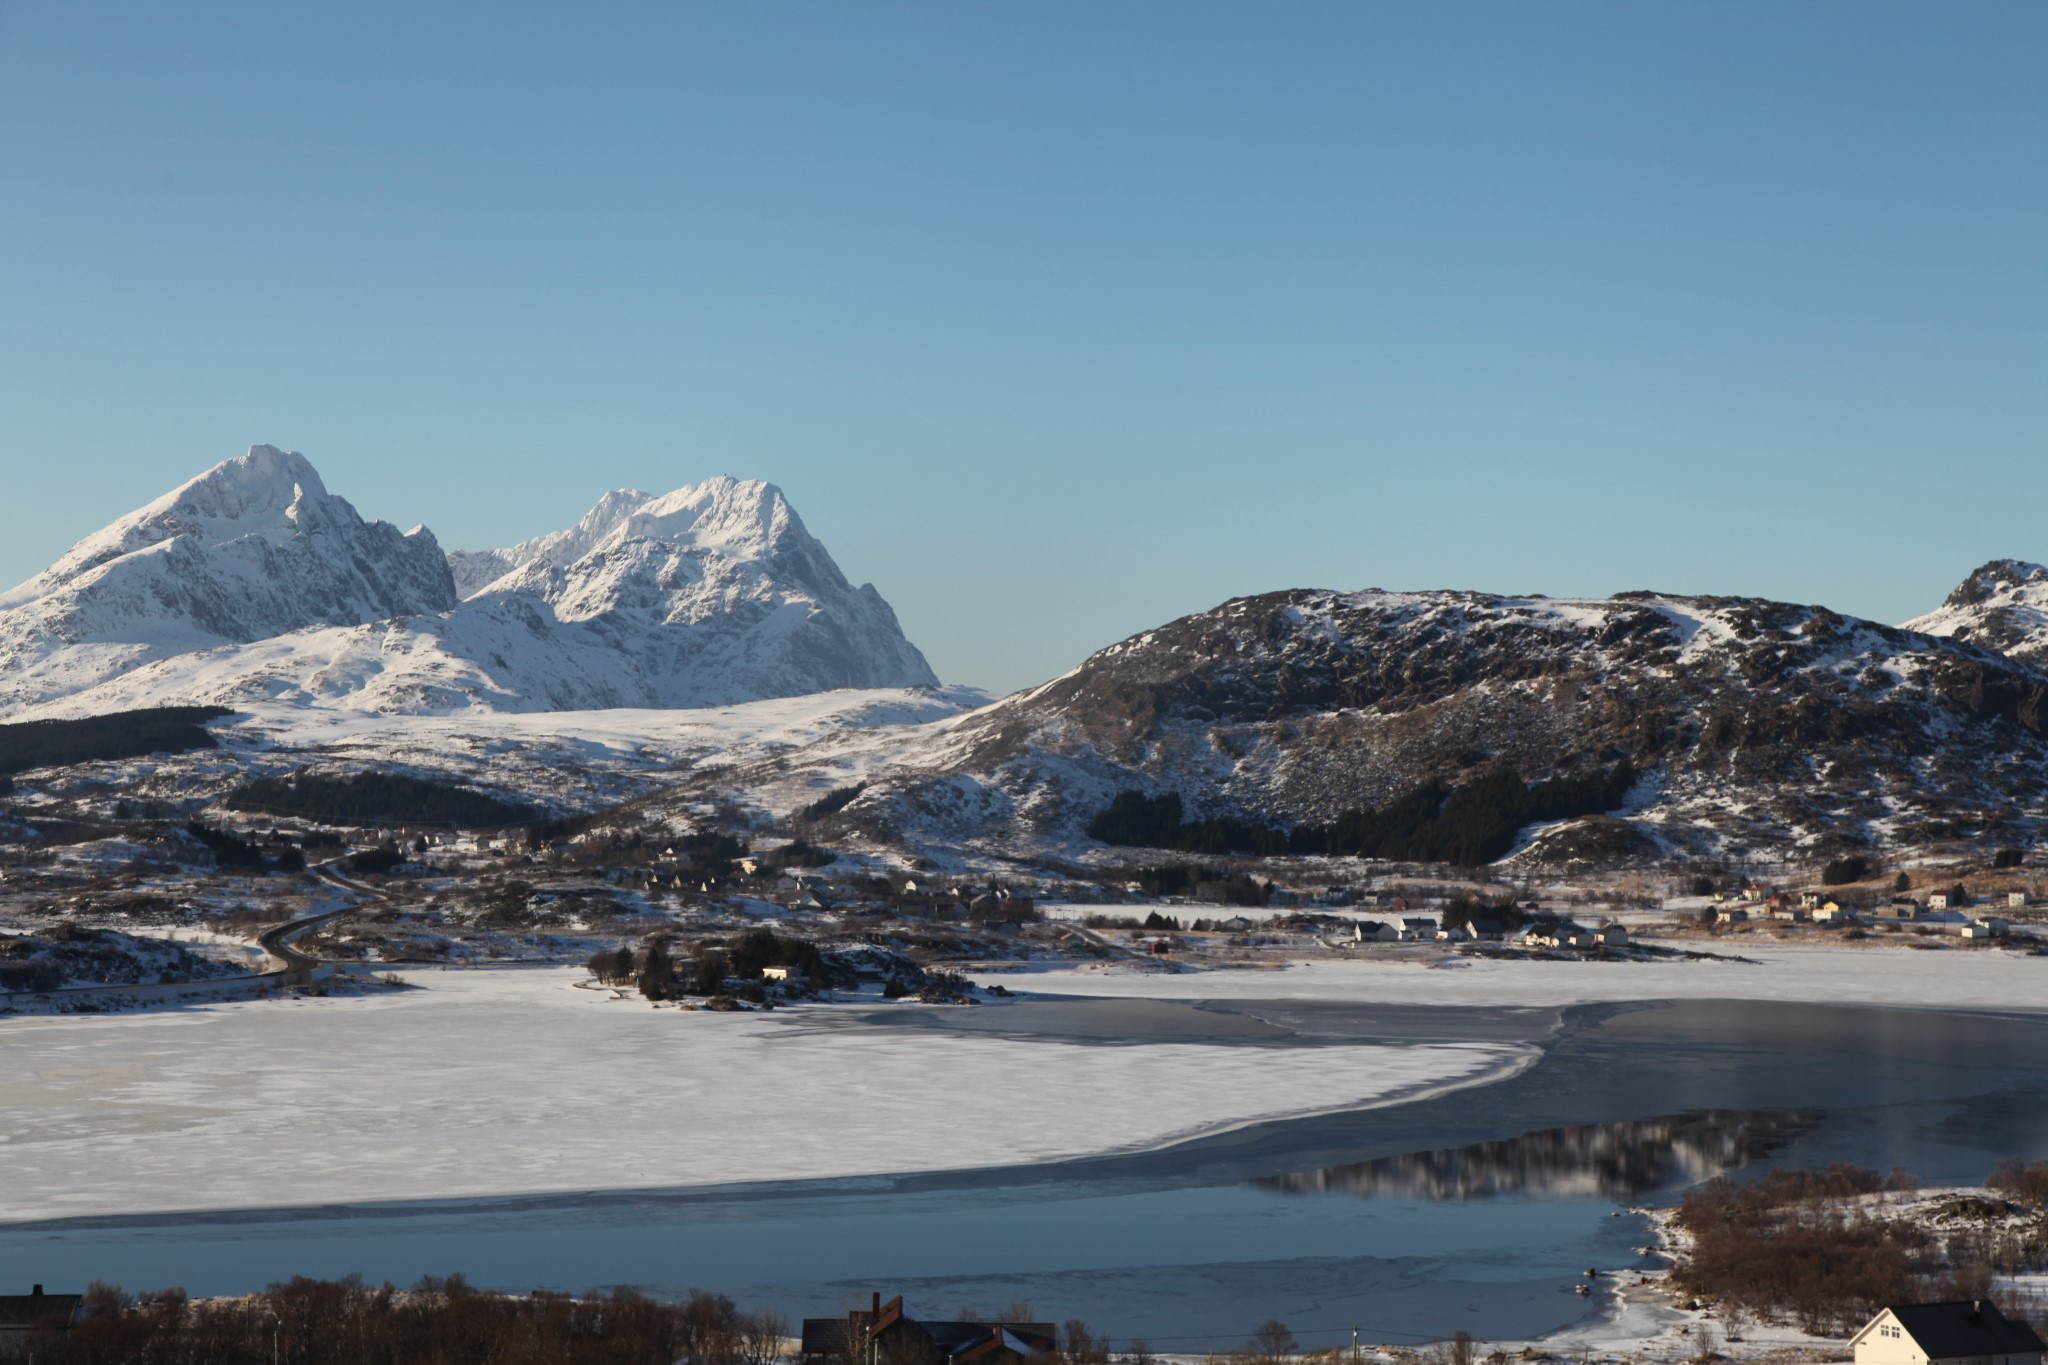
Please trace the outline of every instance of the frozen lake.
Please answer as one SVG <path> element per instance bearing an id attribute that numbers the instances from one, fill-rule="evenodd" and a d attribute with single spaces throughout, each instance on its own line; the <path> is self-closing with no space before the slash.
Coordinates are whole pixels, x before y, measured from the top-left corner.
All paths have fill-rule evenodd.
<path id="1" fill-rule="evenodd" d="M 877 1289 L 938 1308 L 996 1308 L 1022 1297 L 1053 1318 L 1081 1317 L 1116 1337 L 1193 1350 L 1233 1346 L 1268 1316 L 1286 1320 L 1306 1343 L 1432 1337 L 1465 1328 L 1481 1339 L 1518 1338 L 1568 1327 L 1598 1310 L 1569 1289 L 1585 1266 L 1626 1267 L 1644 1236 L 1638 1219 L 1612 1216 L 1631 1200 L 1751 1163 L 1904 1165 L 1928 1182 L 1977 1180 L 2002 1156 L 2048 1157 L 2048 1024 L 2036 1017 L 1724 1001 L 1502 1009 L 1245 1000 L 1192 1005 L 1158 1000 L 1045 1000 L 982 1011 L 894 1011 L 830 1021 L 831 1034 L 880 1039 L 878 1057 L 966 1042 L 1058 1058 L 1066 1070 L 1131 1078 L 1127 1098 L 1043 1094 L 1061 1073 L 1026 1069 L 1019 1085 L 979 1070 L 896 1114 L 921 1149 L 986 1150 L 985 1130 L 1086 1122 L 1094 1107 L 1156 1103 L 1142 1063 L 1163 1045 L 1226 1059 L 1225 1076 L 1281 1067 L 1292 1089 L 1377 1090 L 1340 1072 L 1425 1047 L 1538 1058 L 1487 1081 L 1321 1113 L 1311 1094 L 1283 1105 L 1290 1117 L 1216 1124 L 1188 1139 L 1089 1156 L 831 1179 L 542 1193 L 519 1197 L 100 1215 L 0 1225 L 0 1283 L 111 1280 L 136 1290 L 178 1283 L 195 1292 L 243 1291 L 292 1273 L 406 1281 L 457 1270 L 489 1286 L 709 1288 L 792 1314 L 833 1312 Z M 810 1115 L 826 1146 L 851 1106 L 826 1101 Z M 1103 1111 L 1105 1133 L 1148 1132 L 1142 1118 Z M 1176 1087 L 1199 1083 L 1169 1053 L 1158 1054 Z M 218 1170 L 241 1159 L 230 1137 L 217 1148 Z M 1306 1075 L 1283 1070 L 1306 1056 L 1318 1065 Z M 629 1125 L 620 1142 L 658 1141 Z"/>

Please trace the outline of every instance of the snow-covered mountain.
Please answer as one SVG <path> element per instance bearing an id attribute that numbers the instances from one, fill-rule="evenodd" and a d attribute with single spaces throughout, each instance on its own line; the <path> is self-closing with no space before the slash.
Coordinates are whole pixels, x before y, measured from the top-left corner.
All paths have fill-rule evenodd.
<path id="1" fill-rule="evenodd" d="M 259 447 L 83 542 L 54 567 L 0 601 L 0 661 L 21 658 L 0 695 L 0 712 L 83 713 L 173 702 L 283 701 L 393 714 L 722 705 L 836 689 L 936 686 L 937 680 L 873 586 L 852 587 L 773 485 L 720 478 L 658 496 L 628 490 L 608 494 L 575 527 L 504 549 L 442 555 L 430 533 L 362 523 L 300 456 Z"/>
<path id="2" fill-rule="evenodd" d="M 92 687 L 151 663 L 214 647 L 257 641 L 310 627 L 337 626 L 453 608 L 457 594 L 441 549 L 424 527 L 406 533 L 385 522 L 365 522 L 346 500 L 328 493 L 313 465 L 296 453 L 256 445 L 78 543 L 51 567 L 0 597 L 0 715 Z"/>
<path id="3" fill-rule="evenodd" d="M 1980 567 L 1952 592 L 1939 609 L 1905 623 L 1905 629 L 1967 641 L 2019 659 L 2048 663 L 2048 567 L 2012 559 L 1997 559 Z"/>

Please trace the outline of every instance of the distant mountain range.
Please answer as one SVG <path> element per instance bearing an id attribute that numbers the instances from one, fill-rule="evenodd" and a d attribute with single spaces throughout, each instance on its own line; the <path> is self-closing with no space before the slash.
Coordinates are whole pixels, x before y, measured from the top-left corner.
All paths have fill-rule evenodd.
<path id="1" fill-rule="evenodd" d="M 1851 850 L 1966 838 L 2031 844 L 2048 815 L 2048 568 L 1999 559 L 1974 572 L 1938 609 L 1899 628 L 1764 599 L 1627 594 L 1579 601 L 1460 592 L 1288 591 L 1234 600 L 1109 646 L 1063 677 L 961 716 L 953 713 L 862 748 L 843 736 L 721 768 L 715 781 L 769 804 L 802 805 L 864 773 L 830 818 L 892 840 L 1039 842 L 1071 850 L 1119 792 L 1141 793 L 1140 825 L 1150 832 L 1175 796 L 1186 849 L 1349 819 L 1489 783 L 1582 779 L 1603 793 L 1635 780 L 1624 802 L 1530 836 L 1537 857 L 1602 862 L 1674 851 Z M 838 689 L 936 687 L 937 679 L 873 586 L 852 587 L 775 487 L 721 477 L 663 494 L 614 490 L 572 527 L 505 548 L 444 554 L 429 531 L 363 521 L 302 456 L 259 445 L 100 531 L 0 601 L 0 716 L 83 714 L 174 702 L 409 715 L 717 706 Z"/>
<path id="2" fill-rule="evenodd" d="M 444 555 L 431 532 L 363 521 L 300 454 L 258 445 L 85 539 L 46 571 L 0 597 L 0 716 L 58 703 L 70 714 L 173 702 L 284 701 L 394 714 L 718 705 L 834 689 L 936 685 L 937 679 L 873 586 L 852 587 L 773 485 L 720 478 L 660 496 L 627 490 L 610 493 L 573 528 L 505 549 Z"/>

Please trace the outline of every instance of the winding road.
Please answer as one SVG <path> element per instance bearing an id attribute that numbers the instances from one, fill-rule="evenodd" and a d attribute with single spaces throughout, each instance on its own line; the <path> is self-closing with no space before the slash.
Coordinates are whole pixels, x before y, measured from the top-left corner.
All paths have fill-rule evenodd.
<path id="1" fill-rule="evenodd" d="M 309 932 L 362 908 L 360 901 L 273 926 L 257 936 L 255 942 L 278 966 L 265 972 L 179 982 L 75 986 L 40 992 L 0 993 L 0 1005 L 9 1000 L 64 1001 L 76 1005 L 104 1000 L 138 1003 L 149 999 L 162 1000 L 232 988 L 265 990 L 303 985 L 334 974 L 331 963 L 298 950 L 293 943 Z M 381 898 L 375 889 L 345 877 L 333 862 L 312 868 L 315 875 L 341 889 L 372 901 Z"/>

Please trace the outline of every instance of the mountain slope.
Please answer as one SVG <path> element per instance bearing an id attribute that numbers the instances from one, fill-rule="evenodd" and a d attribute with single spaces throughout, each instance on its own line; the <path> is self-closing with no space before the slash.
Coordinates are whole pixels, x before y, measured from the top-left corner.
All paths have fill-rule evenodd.
<path id="1" fill-rule="evenodd" d="M 1970 645 L 1840 616 L 1824 609 L 1747 599 L 1630 595 L 1572 601 L 1476 594 L 1290 591 L 1237 600 L 1108 647 L 1068 675 L 964 718 L 927 737 L 845 812 L 848 819 L 941 837 L 1041 838 L 1071 843 L 1119 789 L 1178 793 L 1192 816 L 1236 816 L 1277 825 L 1327 821 L 1349 809 L 1381 808 L 1431 782 L 1455 789 L 1502 768 L 1528 781 L 1604 771 L 1625 760 L 1644 775 L 1630 801 L 1635 842 L 1710 850 L 1887 845 L 1997 829 L 2017 839 L 2039 825 L 2048 791 L 2048 673 Z"/>
<path id="2" fill-rule="evenodd" d="M 50 568 L 0 597 L 0 714 L 90 687 L 155 660 L 219 645 L 252 642 L 307 627 L 351 624 L 454 607 L 455 588 L 439 546 L 425 528 L 403 533 L 386 522 L 364 522 L 347 501 L 329 493 L 311 464 L 295 453 L 257 445 L 78 543 Z"/>
<path id="3" fill-rule="evenodd" d="M 1905 629 L 1967 641 L 2018 659 L 2039 663 L 2048 662 L 2048 568 L 2023 561 L 2004 559 L 1991 561 L 1973 572 L 1935 611 L 1905 623 Z"/>

